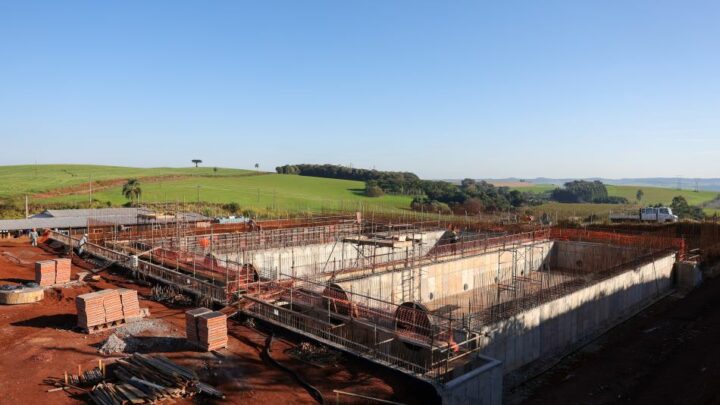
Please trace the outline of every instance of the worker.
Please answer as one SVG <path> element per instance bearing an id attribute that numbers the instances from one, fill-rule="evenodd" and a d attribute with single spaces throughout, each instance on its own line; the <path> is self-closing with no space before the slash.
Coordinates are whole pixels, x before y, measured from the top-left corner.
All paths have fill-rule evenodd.
<path id="1" fill-rule="evenodd" d="M 34 227 L 30 232 L 29 235 L 31 243 L 32 246 L 35 247 L 37 246 L 38 237 L 38 233 Z"/>
<path id="2" fill-rule="evenodd" d="M 85 246 L 88 242 L 88 234 L 84 234 L 83 236 L 78 243 L 78 256 L 82 256 L 84 252 L 85 248 Z"/>

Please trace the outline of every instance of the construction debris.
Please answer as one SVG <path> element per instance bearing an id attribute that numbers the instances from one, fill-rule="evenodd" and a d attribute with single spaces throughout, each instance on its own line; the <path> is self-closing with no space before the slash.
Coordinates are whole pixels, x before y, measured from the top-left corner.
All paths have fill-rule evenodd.
<path id="1" fill-rule="evenodd" d="M 224 394 L 210 385 L 200 382 L 196 373 L 171 361 L 162 355 L 152 355 L 134 354 L 131 356 L 117 361 L 113 367 L 113 374 L 120 382 L 115 384 L 106 382 L 95 385 L 89 393 L 92 402 L 99 405 L 112 405 L 158 403 L 166 401 L 172 402 L 173 398 L 188 398 L 200 393 L 217 398 L 224 399 Z"/>
<path id="2" fill-rule="evenodd" d="M 102 381 L 105 377 L 104 364 L 99 361 L 100 364 L 99 367 L 84 371 L 79 370 L 79 373 L 75 375 L 65 372 L 65 385 L 69 385 L 81 387 L 86 386 L 91 386 L 96 384 Z"/>
<path id="3" fill-rule="evenodd" d="M 103 344 L 98 351 L 103 354 L 109 354 L 122 353 L 126 351 L 128 345 L 126 341 L 116 333 L 112 333 Z"/>
<path id="4" fill-rule="evenodd" d="M 151 292 L 151 296 L 154 301 L 168 303 L 178 305 L 192 305 L 192 298 L 184 294 L 178 289 L 171 286 L 165 286 L 159 284 L 152 287 Z"/>
<path id="5" fill-rule="evenodd" d="M 340 353 L 329 349 L 325 346 L 317 345 L 307 342 L 303 342 L 298 345 L 288 350 L 288 354 L 298 359 L 318 366 L 333 365 L 338 363 L 340 357 Z"/>

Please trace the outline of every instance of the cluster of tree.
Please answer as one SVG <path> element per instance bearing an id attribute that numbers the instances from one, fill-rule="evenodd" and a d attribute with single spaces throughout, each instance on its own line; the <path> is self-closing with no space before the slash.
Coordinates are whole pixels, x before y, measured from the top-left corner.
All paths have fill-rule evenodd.
<path id="1" fill-rule="evenodd" d="M 457 214 L 475 215 L 482 212 L 490 212 L 501 211 L 526 205 L 532 205 L 543 202 L 540 198 L 530 193 L 525 193 L 505 187 L 497 187 L 484 181 L 478 181 L 471 179 L 464 179 L 459 186 L 448 182 L 440 181 L 421 181 L 420 186 L 425 196 L 415 198 L 411 205 L 412 209 L 426 211 L 444 211 L 448 210 Z"/>
<path id="2" fill-rule="evenodd" d="M 609 196 L 606 186 L 601 181 L 594 181 L 577 180 L 565 183 L 563 188 L 556 188 L 550 194 L 551 200 L 563 203 L 596 203 L 625 204 L 629 202 L 626 198 L 617 196 Z"/>
<path id="3" fill-rule="evenodd" d="M 672 199 L 671 206 L 670 206 L 673 212 L 673 214 L 677 215 L 680 219 L 692 219 L 701 220 L 705 218 L 705 215 L 703 209 L 699 207 L 689 205 L 686 199 L 682 196 L 677 196 Z"/>
<path id="4" fill-rule="evenodd" d="M 311 164 L 298 164 L 296 165 L 287 165 L 276 167 L 276 172 L 280 174 L 294 174 L 298 175 L 361 181 L 367 182 L 372 181 L 374 186 L 380 187 L 384 193 L 403 194 L 417 194 L 417 184 L 420 180 L 416 174 L 408 172 L 396 172 L 361 169 L 337 165 L 325 164 L 321 165 Z"/>

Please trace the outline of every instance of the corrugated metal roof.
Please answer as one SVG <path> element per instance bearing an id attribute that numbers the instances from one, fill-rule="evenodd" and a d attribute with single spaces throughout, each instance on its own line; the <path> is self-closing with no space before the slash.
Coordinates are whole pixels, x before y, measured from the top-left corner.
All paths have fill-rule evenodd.
<path id="1" fill-rule="evenodd" d="M 173 222 L 174 218 L 158 219 L 149 219 L 137 216 L 140 214 L 147 214 L 153 212 L 146 209 L 138 208 L 106 208 L 100 209 L 56 210 L 49 210 L 27 219 L 20 219 L 0 220 L 0 230 L 23 230 L 35 228 L 54 229 L 81 228 L 86 227 L 89 219 L 96 219 L 108 224 L 127 225 L 154 223 L 164 223 Z M 208 220 L 208 218 L 196 213 L 182 213 L 181 217 L 186 221 L 201 221 Z"/>
<path id="2" fill-rule="evenodd" d="M 87 218 L 113 216 L 136 216 L 139 214 L 144 214 L 152 212 L 151 210 L 140 208 L 100 208 L 98 209 L 50 209 L 46 210 L 34 217 L 55 217 L 53 218 L 82 217 Z"/>

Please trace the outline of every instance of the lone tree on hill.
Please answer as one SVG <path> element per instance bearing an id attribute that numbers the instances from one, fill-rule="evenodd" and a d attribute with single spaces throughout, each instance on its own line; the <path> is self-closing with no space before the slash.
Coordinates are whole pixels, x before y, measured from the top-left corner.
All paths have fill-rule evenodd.
<path id="1" fill-rule="evenodd" d="M 644 193 L 642 189 L 638 189 L 636 194 L 636 198 L 638 202 L 641 201 L 644 195 Z"/>
<path id="2" fill-rule="evenodd" d="M 257 170 L 259 170 L 259 165 L 260 167 L 259 163 L 255 163 L 254 166 L 256 169 Z"/>
<path id="3" fill-rule="evenodd" d="M 194 159 L 190 161 L 195 164 L 195 167 L 199 167 L 198 166 L 201 162 L 202 164 L 202 160 L 198 159 Z"/>
<path id="4" fill-rule="evenodd" d="M 141 196 L 142 192 L 138 179 L 133 178 L 128 180 L 123 186 L 122 191 L 123 196 L 128 199 L 134 203 Z"/>

